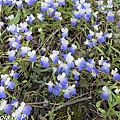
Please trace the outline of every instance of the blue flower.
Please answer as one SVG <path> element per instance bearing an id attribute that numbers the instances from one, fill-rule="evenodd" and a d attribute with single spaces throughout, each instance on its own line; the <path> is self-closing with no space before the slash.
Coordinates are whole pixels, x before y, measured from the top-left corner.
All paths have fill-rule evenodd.
<path id="1" fill-rule="evenodd" d="M 111 71 L 111 75 L 113 75 L 113 79 L 116 83 L 117 80 L 120 80 L 120 73 L 119 75 L 118 70 L 119 69 L 115 68 L 116 69 Z"/>
<path id="2" fill-rule="evenodd" d="M 94 77 L 99 74 L 99 72 L 97 68 L 95 66 L 92 70 L 92 76 Z"/>
<path id="3" fill-rule="evenodd" d="M 20 53 L 22 56 L 23 58 L 25 55 L 26 54 L 31 50 L 31 48 L 22 46 L 21 49 Z"/>
<path id="4" fill-rule="evenodd" d="M 16 4 L 18 8 L 19 9 L 23 7 L 22 1 L 16 1 Z"/>
<path id="5" fill-rule="evenodd" d="M 110 70 L 110 68 L 109 70 L 110 64 L 105 62 L 104 62 L 102 67 L 100 69 L 101 72 L 106 72 L 104 73 L 109 74 Z"/>
<path id="6" fill-rule="evenodd" d="M 23 110 L 23 113 L 27 116 L 29 116 L 32 109 L 32 107 L 27 105 L 26 105 Z"/>
<path id="7" fill-rule="evenodd" d="M 74 62 L 68 62 L 67 65 L 69 69 L 72 68 L 74 68 Z"/>
<path id="8" fill-rule="evenodd" d="M 14 107 L 10 104 L 7 104 L 4 109 L 4 111 L 6 114 L 10 114 L 13 108 Z"/>
<path id="9" fill-rule="evenodd" d="M 98 38 L 97 39 L 99 43 L 105 42 L 105 38 L 102 36 Z"/>
<path id="10" fill-rule="evenodd" d="M 35 19 L 35 18 L 32 14 L 29 16 L 27 16 L 26 21 L 30 23 L 32 23 Z"/>
<path id="11" fill-rule="evenodd" d="M 55 85 L 52 92 L 54 95 L 58 96 L 61 90 L 61 89 L 59 85 Z"/>
<path id="12" fill-rule="evenodd" d="M 89 59 L 87 63 L 86 61 L 86 70 L 89 72 L 91 72 L 94 67 L 95 67 L 95 63 L 94 59 Z"/>
<path id="13" fill-rule="evenodd" d="M 26 3 L 30 6 L 34 4 L 37 0 L 25 0 Z"/>
<path id="14" fill-rule="evenodd" d="M 100 60 L 98 60 L 99 65 L 103 65 L 104 62 L 108 62 L 108 60 L 104 60 L 102 55 Z"/>
<path id="15" fill-rule="evenodd" d="M 15 82 L 11 81 L 10 81 L 7 86 L 6 88 L 9 88 L 13 90 L 15 86 Z"/>
<path id="16" fill-rule="evenodd" d="M 18 69 L 19 67 L 17 63 L 12 65 L 12 69 Z"/>
<path id="17" fill-rule="evenodd" d="M 65 5 L 65 0 L 56 0 L 60 6 Z"/>
<path id="18" fill-rule="evenodd" d="M 82 58 L 78 58 L 78 60 L 75 60 L 75 63 L 79 70 L 80 71 L 82 71 L 83 67 L 84 69 L 86 65 L 86 62 L 83 57 Z"/>
<path id="19" fill-rule="evenodd" d="M 93 35 L 89 34 L 85 37 L 88 39 L 92 39 L 92 36 Z"/>
<path id="20" fill-rule="evenodd" d="M 25 119 L 27 115 L 28 116 L 29 116 L 32 109 L 32 107 L 27 105 L 26 106 L 24 102 L 21 102 L 20 106 L 12 113 L 12 116 L 18 118 L 16 119 L 20 120 L 24 118 L 24 120 L 27 120 Z"/>
<path id="21" fill-rule="evenodd" d="M 41 11 L 44 12 L 48 10 L 48 4 L 45 2 L 41 2 Z"/>
<path id="22" fill-rule="evenodd" d="M 28 32 L 28 27 L 27 29 L 28 23 L 27 22 L 23 22 L 22 24 L 22 22 L 19 24 L 22 32 Z"/>
<path id="23" fill-rule="evenodd" d="M 62 20 L 61 13 L 59 12 L 55 12 L 54 18 L 57 22 L 57 20 Z"/>
<path id="24" fill-rule="evenodd" d="M 51 55 L 50 56 L 50 57 L 52 60 L 54 64 L 58 62 L 59 58 L 58 59 L 59 51 L 57 51 L 53 50 Z"/>
<path id="25" fill-rule="evenodd" d="M 69 53 L 74 54 L 77 47 L 75 44 L 72 44 L 70 48 L 69 47 L 68 52 L 71 52 Z"/>
<path id="26" fill-rule="evenodd" d="M 19 120 L 26 120 L 26 119 L 23 114 L 19 114 L 16 119 Z"/>
<path id="27" fill-rule="evenodd" d="M 45 20 L 44 15 L 45 14 L 40 13 L 38 14 L 37 12 L 37 18 L 42 22 Z"/>
<path id="28" fill-rule="evenodd" d="M 54 84 L 50 81 L 47 83 L 45 84 L 48 85 L 48 92 L 50 92 L 50 94 L 53 90 L 53 86 Z"/>
<path id="29" fill-rule="evenodd" d="M 109 89 L 105 86 L 103 86 L 102 90 L 104 91 L 100 94 L 101 98 L 107 101 L 109 100 L 110 94 L 111 93 L 110 90 L 107 90 Z"/>
<path id="30" fill-rule="evenodd" d="M 105 39 L 103 35 L 103 32 L 99 32 L 101 33 L 96 33 L 96 36 L 99 44 L 100 43 L 105 42 Z"/>
<path id="31" fill-rule="evenodd" d="M 64 78 L 60 80 L 60 84 L 62 87 L 63 88 L 67 88 L 68 84 L 68 79 L 66 78 Z"/>
<path id="32" fill-rule="evenodd" d="M 69 99 L 71 97 L 70 92 L 67 88 L 64 92 L 63 96 L 65 97 L 63 98 L 68 98 Z"/>
<path id="33" fill-rule="evenodd" d="M 48 57 L 42 56 L 40 61 L 40 65 L 45 68 L 48 68 L 50 65 L 48 61 Z"/>
<path id="34" fill-rule="evenodd" d="M 72 74 L 74 75 L 74 79 L 77 80 L 79 80 L 79 77 L 80 73 L 76 71 L 78 70 L 74 69 L 73 68 Z"/>
<path id="35" fill-rule="evenodd" d="M 68 42 L 69 43 L 66 39 L 63 38 L 61 41 L 62 45 L 61 43 L 60 49 L 64 51 L 66 51 L 68 46 Z"/>
<path id="36" fill-rule="evenodd" d="M 52 7 L 50 8 L 54 9 L 54 12 L 52 13 L 55 13 L 56 9 L 57 11 L 58 3 L 54 3 Z"/>
<path id="37" fill-rule="evenodd" d="M 0 86 L 0 98 L 6 98 L 6 95 L 5 90 L 3 86 Z"/>
<path id="38" fill-rule="evenodd" d="M 68 37 L 68 28 L 63 28 L 61 29 L 62 33 L 62 37 Z"/>
<path id="39" fill-rule="evenodd" d="M 76 26 L 77 24 L 77 19 L 76 18 L 72 18 L 70 19 L 71 23 L 72 26 Z"/>
<path id="40" fill-rule="evenodd" d="M 107 14 L 106 19 L 107 20 L 110 22 L 114 21 L 115 17 L 114 18 L 114 13 L 111 11 L 110 10 Z"/>
<path id="41" fill-rule="evenodd" d="M 69 67 L 63 67 L 61 70 L 61 72 L 63 72 L 67 75 L 69 75 L 69 71 L 70 72 L 68 68 Z"/>
<path id="42" fill-rule="evenodd" d="M 28 31 L 24 33 L 26 36 L 26 40 L 33 40 L 32 31 Z"/>
<path id="43" fill-rule="evenodd" d="M 73 86 L 68 86 L 68 88 L 62 91 L 65 93 L 63 94 L 64 98 L 65 98 L 69 99 L 71 96 L 76 94 L 76 91 L 75 84 L 71 85 Z"/>
<path id="44" fill-rule="evenodd" d="M 84 43 L 84 44 L 89 46 L 91 49 L 94 45 L 94 43 L 89 41 L 87 38 L 85 42 Z"/>
<path id="45" fill-rule="evenodd" d="M 71 95 L 75 95 L 76 94 L 76 90 L 75 85 L 72 85 L 70 89 L 70 93 Z"/>
<path id="46" fill-rule="evenodd" d="M 8 57 L 9 61 L 14 61 L 15 59 L 15 50 L 12 50 L 7 52 L 8 53 Z"/>
<path id="47" fill-rule="evenodd" d="M 34 50 L 30 51 L 28 51 L 28 55 L 31 62 L 35 62 L 33 61 L 37 60 L 37 58 L 35 54 L 36 54 L 36 51 Z"/>

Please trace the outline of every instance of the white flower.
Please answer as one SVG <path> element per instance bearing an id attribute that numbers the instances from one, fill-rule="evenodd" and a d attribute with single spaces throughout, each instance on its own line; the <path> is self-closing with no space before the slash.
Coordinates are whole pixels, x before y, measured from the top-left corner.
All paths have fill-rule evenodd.
<path id="1" fill-rule="evenodd" d="M 32 31 L 28 31 L 28 32 L 23 33 L 28 36 L 32 34 Z"/>
<path id="2" fill-rule="evenodd" d="M 36 51 L 34 50 L 30 51 L 28 51 L 28 56 L 30 57 L 35 55 L 36 53 Z"/>
<path id="3" fill-rule="evenodd" d="M 108 63 L 104 62 L 103 65 L 105 67 L 109 68 L 110 67 L 110 63 Z"/>
<path id="4" fill-rule="evenodd" d="M 24 53 L 26 53 L 31 50 L 31 48 L 22 46 L 21 49 Z"/>
<path id="5" fill-rule="evenodd" d="M 101 64 L 102 66 L 103 60 L 103 56 L 101 56 L 101 60 L 98 60 L 100 66 Z"/>
<path id="6" fill-rule="evenodd" d="M 40 28 L 39 27 L 38 32 L 41 32 L 42 30 L 42 28 Z"/>
<path id="7" fill-rule="evenodd" d="M 72 72 L 74 76 L 75 75 L 79 75 L 81 73 L 77 72 L 76 68 L 75 70 L 74 68 Z"/>
<path id="8" fill-rule="evenodd" d="M 62 68 L 68 69 L 68 68 L 67 64 L 63 63 L 61 63 L 60 66 Z"/>
<path id="9" fill-rule="evenodd" d="M 3 110 L 5 107 L 7 103 L 7 100 L 2 99 L 1 103 L 0 104 L 0 110 Z M 1 86 L 0 88 L 1 90 Z"/>
<path id="10" fill-rule="evenodd" d="M 112 38 L 112 33 L 108 33 L 107 36 L 108 38 Z"/>
<path id="11" fill-rule="evenodd" d="M 6 87 L 10 81 L 10 78 L 7 78 L 7 80 L 5 82 Z"/>
<path id="12" fill-rule="evenodd" d="M 119 69 L 115 68 L 116 69 L 111 71 L 111 75 L 113 75 L 117 73 L 119 71 L 117 70 Z"/>
<path id="13" fill-rule="evenodd" d="M 52 53 L 57 56 L 59 53 L 59 51 L 53 50 Z"/>
<path id="14" fill-rule="evenodd" d="M 57 68 L 55 67 L 53 67 L 53 72 L 54 74 L 57 70 Z"/>
<path id="15" fill-rule="evenodd" d="M 12 14 L 9 16 L 5 18 L 11 20 L 14 18 L 14 15 Z"/>
<path id="16" fill-rule="evenodd" d="M 96 37 L 99 38 L 103 35 L 103 32 L 101 30 L 100 33 L 96 33 Z"/>
<path id="17" fill-rule="evenodd" d="M 89 30 L 89 32 L 93 37 L 94 33 L 92 30 Z"/>
<path id="18" fill-rule="evenodd" d="M 106 86 L 103 86 L 102 90 L 110 94 L 112 92 L 109 90 L 108 89 Z"/>
<path id="19" fill-rule="evenodd" d="M 28 23 L 27 22 L 23 22 L 22 24 L 22 22 L 19 24 L 21 28 L 24 28 L 28 26 Z"/>
<path id="20" fill-rule="evenodd" d="M 49 5 L 47 3 L 43 2 L 41 2 L 41 7 L 47 7 Z"/>
<path id="21" fill-rule="evenodd" d="M 89 40 L 87 38 L 86 41 L 84 43 L 85 45 L 89 45 Z"/>
<path id="22" fill-rule="evenodd" d="M 66 62 L 72 62 L 74 58 L 73 57 L 71 54 L 72 53 L 68 53 L 67 57 L 66 58 Z"/>
<path id="23" fill-rule="evenodd" d="M 72 48 L 76 49 L 78 47 L 74 44 L 70 45 L 72 46 Z"/>
<path id="24" fill-rule="evenodd" d="M 58 75 L 57 77 L 57 81 L 58 79 L 59 81 L 65 78 L 66 74 L 64 73 L 61 74 L 63 75 Z"/>
<path id="25" fill-rule="evenodd" d="M 7 74 L 3 75 L 3 73 L 1 76 L 2 80 L 7 80 L 7 79 L 9 75 Z"/>
<path id="26" fill-rule="evenodd" d="M 68 33 L 68 28 L 63 28 L 60 30 L 64 33 Z"/>
<path id="27" fill-rule="evenodd" d="M 9 56 L 14 56 L 15 54 L 15 50 L 12 50 L 7 52 Z"/>
<path id="28" fill-rule="evenodd" d="M 115 89 L 114 92 L 118 94 L 119 92 L 120 94 L 120 89 Z"/>
<path id="29" fill-rule="evenodd" d="M 83 58 L 78 58 L 78 60 L 75 60 L 75 63 L 77 67 L 83 60 L 84 62 L 84 58 L 82 57 Z"/>
<path id="30" fill-rule="evenodd" d="M 15 37 L 14 37 L 7 39 L 11 42 L 14 42 L 15 41 Z"/>
<path id="31" fill-rule="evenodd" d="M 61 41 L 62 44 L 68 45 L 69 44 L 68 40 L 67 40 L 63 38 Z"/>
<path id="32" fill-rule="evenodd" d="M 54 9 L 50 8 L 49 7 L 47 11 L 47 15 L 48 15 L 54 11 Z"/>
<path id="33" fill-rule="evenodd" d="M 44 83 L 49 86 L 53 86 L 54 85 L 53 82 L 49 81 L 48 83 Z"/>
<path id="34" fill-rule="evenodd" d="M 48 57 L 42 56 L 41 59 L 41 61 L 48 62 Z"/>
<path id="35" fill-rule="evenodd" d="M 70 18 L 71 22 L 77 22 L 77 19 L 75 18 Z"/>

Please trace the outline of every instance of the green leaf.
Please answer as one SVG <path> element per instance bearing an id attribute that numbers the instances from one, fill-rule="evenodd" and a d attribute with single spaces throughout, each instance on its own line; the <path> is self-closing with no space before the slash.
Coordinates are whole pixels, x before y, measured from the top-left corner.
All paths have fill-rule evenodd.
<path id="1" fill-rule="evenodd" d="M 101 104 L 101 101 L 99 101 L 96 103 L 96 107 L 99 108 Z"/>
<path id="2" fill-rule="evenodd" d="M 33 116 L 31 114 L 31 119 L 34 120 L 35 120 Z"/>
<path id="3" fill-rule="evenodd" d="M 21 13 L 20 9 L 18 9 L 17 15 L 9 22 L 10 26 L 12 24 L 17 24 L 18 23 L 20 19 Z"/>
<path id="4" fill-rule="evenodd" d="M 102 113 L 106 113 L 106 111 L 104 109 L 100 108 L 97 109 Z"/>
<path id="5" fill-rule="evenodd" d="M 104 55 L 104 53 L 100 48 L 96 46 L 95 48 Z"/>
<path id="6" fill-rule="evenodd" d="M 120 54 L 120 51 L 117 49 L 111 46 L 110 46 L 116 53 Z"/>
<path id="7" fill-rule="evenodd" d="M 31 14 L 31 13 L 29 9 L 22 8 L 24 9 L 22 9 L 24 17 L 28 17 L 26 16 Z"/>
<path id="8" fill-rule="evenodd" d="M 7 91 L 6 92 L 6 93 L 10 98 L 15 99 L 17 98 L 12 95 Z"/>
<path id="9" fill-rule="evenodd" d="M 27 83 L 27 80 L 23 80 L 22 83 Z"/>

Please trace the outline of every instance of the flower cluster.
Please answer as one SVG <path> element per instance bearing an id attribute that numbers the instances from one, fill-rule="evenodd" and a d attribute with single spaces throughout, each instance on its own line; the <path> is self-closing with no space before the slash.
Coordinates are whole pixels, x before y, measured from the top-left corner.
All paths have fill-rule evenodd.
<path id="1" fill-rule="evenodd" d="M 13 68 L 10 73 L 11 74 L 1 74 L 0 87 L 0 111 L 4 111 L 4 113 L 8 115 L 12 114 L 12 118 L 16 119 L 17 120 L 21 120 L 22 118 L 26 119 L 27 116 L 29 116 L 32 109 L 31 106 L 25 105 L 25 103 L 24 102 L 20 103 L 20 105 L 18 108 L 19 103 L 18 100 L 11 100 L 11 103 L 8 103 L 6 91 L 10 89 L 13 90 L 14 90 L 15 86 L 15 82 L 14 82 L 10 79 L 17 79 L 19 75 L 20 74 L 14 71 L 18 69 L 18 68 L 17 64 L 13 64 Z"/>
<path id="2" fill-rule="evenodd" d="M 91 57 L 86 58 L 81 55 L 77 57 L 77 50 L 82 49 L 81 44 L 74 40 L 71 41 L 71 30 L 68 28 L 75 28 L 75 30 L 79 30 L 78 28 L 80 24 L 81 30 L 80 32 L 83 34 L 81 41 L 83 43 L 91 48 L 100 44 L 105 44 L 110 41 L 112 41 L 114 34 L 112 30 L 102 29 L 103 25 L 102 25 L 105 21 L 107 24 L 106 28 L 111 25 L 115 18 L 115 14 L 112 0 L 107 0 L 105 5 L 103 0 L 95 1 L 97 9 L 92 6 L 93 3 L 86 0 L 73 0 L 69 1 L 62 0 L 46 0 L 42 1 L 32 0 L 0 0 L 0 5 L 4 6 L 8 6 L 14 7 L 19 9 L 16 15 L 11 12 L 2 18 L 6 22 L 0 22 L 0 28 L 4 29 L 8 36 L 7 35 L 8 49 L 5 55 L 8 55 L 8 62 L 13 65 L 11 70 L 9 70 L 9 74 L 1 74 L 0 83 L 0 111 L 3 111 L 6 115 L 11 115 L 14 119 L 19 120 L 23 119 L 26 120 L 32 110 L 31 106 L 28 105 L 23 102 L 19 103 L 17 99 L 12 100 L 8 100 L 8 90 L 13 91 L 16 86 L 16 82 L 19 77 L 19 70 L 22 69 L 18 60 L 25 61 L 32 63 L 32 68 L 34 68 L 34 63 L 40 63 L 35 66 L 40 66 L 41 69 L 45 69 L 52 68 L 52 73 L 53 79 L 47 81 L 45 84 L 47 86 L 49 94 L 53 94 L 56 96 L 63 95 L 63 97 L 68 99 L 77 94 L 76 86 L 79 84 L 82 77 L 82 72 L 86 72 L 91 75 L 94 79 L 109 75 L 109 78 L 113 83 L 118 81 L 120 78 L 119 67 L 110 65 L 111 61 L 104 58 L 108 58 L 105 55 L 104 57 L 100 55 L 99 58 L 95 57 L 89 58 Z M 59 31 L 58 39 L 56 42 L 58 48 L 54 47 L 50 52 L 46 53 L 47 49 L 43 46 L 40 46 L 41 50 L 40 52 L 33 44 L 38 42 L 36 35 L 37 35 L 38 31 L 41 37 L 44 32 L 44 28 L 51 20 L 57 23 L 57 27 L 54 27 L 55 30 L 60 24 Z M 100 95 L 102 99 L 108 101 L 112 92 L 110 88 L 105 84 Z M 73 12 L 70 8 L 69 13 L 70 16 L 66 18 L 68 21 L 69 25 L 64 25 L 60 22 L 64 21 L 64 15 L 66 15 L 66 12 L 61 10 L 63 7 L 67 12 L 67 8 L 65 5 L 69 3 L 72 5 Z M 34 14 L 28 13 L 31 12 L 25 8 L 34 5 L 36 10 L 38 6 L 39 8 Z M 115 94 L 119 94 L 120 90 L 119 88 L 115 90 Z M 23 18 L 21 17 L 21 13 L 25 14 Z M 119 50 L 114 49 L 118 54 Z M 118 22 L 118 28 L 120 28 L 120 24 Z M 99 17 L 102 13 L 102 18 Z M 47 21 L 48 17 L 51 19 Z M 1 37 L 4 33 L 0 34 Z M 36 28 L 38 28 L 36 34 Z M 53 33 L 52 36 L 56 36 Z M 81 48 L 77 48 L 80 46 Z M 15 23 L 12 22 L 15 21 Z M 87 25 L 90 24 L 90 26 Z M 40 28 L 37 27 L 40 26 Z"/>

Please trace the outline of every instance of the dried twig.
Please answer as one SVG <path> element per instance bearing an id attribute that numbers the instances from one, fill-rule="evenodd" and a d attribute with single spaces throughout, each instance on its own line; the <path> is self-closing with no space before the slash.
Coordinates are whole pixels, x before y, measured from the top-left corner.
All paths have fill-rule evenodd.
<path id="1" fill-rule="evenodd" d="M 93 97 L 85 97 L 83 98 L 77 99 L 73 101 L 65 103 L 55 108 L 52 112 L 54 112 L 62 108 L 63 107 L 70 105 L 75 104 L 79 102 L 85 101 L 91 99 Z"/>

